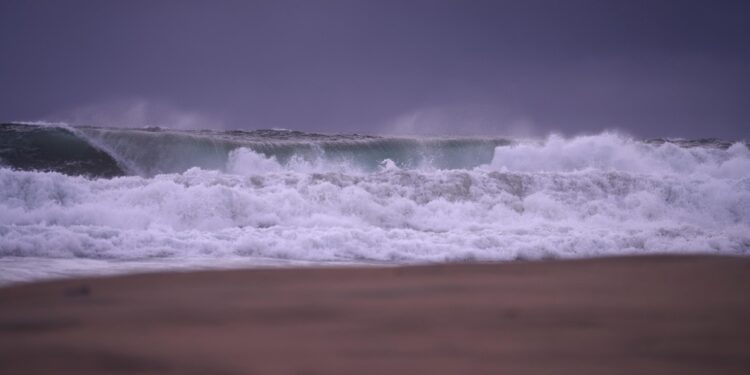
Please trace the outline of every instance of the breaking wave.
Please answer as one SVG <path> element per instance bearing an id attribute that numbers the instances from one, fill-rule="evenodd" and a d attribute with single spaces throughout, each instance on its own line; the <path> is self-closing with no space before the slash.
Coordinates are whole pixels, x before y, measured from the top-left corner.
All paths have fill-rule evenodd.
<path id="1" fill-rule="evenodd" d="M 144 264 L 157 260 L 164 267 L 281 263 L 351 264 L 533 259 L 680 252 L 743 254 L 750 252 L 750 151 L 746 144 L 710 140 L 692 141 L 656 140 L 644 142 L 613 133 L 567 138 L 552 136 L 542 141 L 513 141 L 502 139 L 437 139 L 387 138 L 353 135 L 319 135 L 279 130 L 248 132 L 183 132 L 156 130 L 13 126 L 2 131 L 49 132 L 40 138 L 67 139 L 71 147 L 90 147 L 88 153 L 53 154 L 48 165 L 19 163 L 17 158 L 35 142 L 3 139 L 0 154 L 4 168 L 0 168 L 0 271 L 9 279 L 29 279 L 58 275 L 38 263 L 43 259 L 58 265 L 70 260 L 99 261 L 101 273 L 117 264 Z M 94 165 L 59 161 L 65 159 L 85 160 L 94 155 Z M 102 172 L 101 165 L 116 165 L 118 173 Z M 37 148 L 37 156 L 51 152 Z"/>

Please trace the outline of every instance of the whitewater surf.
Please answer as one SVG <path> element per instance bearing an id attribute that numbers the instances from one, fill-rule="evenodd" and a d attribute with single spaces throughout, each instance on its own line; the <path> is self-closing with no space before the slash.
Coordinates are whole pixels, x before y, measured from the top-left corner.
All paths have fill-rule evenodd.
<path id="1" fill-rule="evenodd" d="M 573 137 L 552 136 L 534 141 L 499 138 L 399 137 L 312 134 L 286 130 L 230 131 L 181 131 L 155 128 L 121 129 L 44 124 L 0 124 L 0 283 L 85 274 L 104 274 L 137 270 L 289 265 L 384 264 L 466 261 L 491 261 L 666 253 L 704 253 L 744 255 L 750 253 L 750 151 L 746 143 L 717 140 L 639 140 L 613 133 Z"/>

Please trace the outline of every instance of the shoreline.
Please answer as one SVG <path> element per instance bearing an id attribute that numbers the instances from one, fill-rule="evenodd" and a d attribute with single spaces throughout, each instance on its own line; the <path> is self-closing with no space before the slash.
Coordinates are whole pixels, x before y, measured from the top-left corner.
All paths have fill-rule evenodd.
<path id="1" fill-rule="evenodd" d="M 265 373 L 295 374 L 474 373 L 577 373 L 747 373 L 750 369 L 750 301 L 745 290 L 750 283 L 750 257 L 660 255 L 484 264 L 449 264 L 390 267 L 273 268 L 150 273 L 13 284 L 0 288 L 0 373 Z"/>

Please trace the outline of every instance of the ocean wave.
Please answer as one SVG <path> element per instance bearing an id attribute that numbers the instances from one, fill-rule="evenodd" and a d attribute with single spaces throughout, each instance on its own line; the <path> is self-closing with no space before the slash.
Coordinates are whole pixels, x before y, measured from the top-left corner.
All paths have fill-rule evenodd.
<path id="1" fill-rule="evenodd" d="M 68 175 L 62 173 L 0 168 L 0 258 L 87 259 L 113 261 L 141 261 L 159 259 L 178 264 L 236 259 L 274 259 L 298 262 L 394 263 L 557 258 L 679 252 L 746 254 L 750 253 L 750 151 L 745 143 L 644 142 L 612 133 L 568 138 L 553 136 L 545 140 L 493 144 L 489 141 L 412 140 L 470 155 L 473 161 L 462 168 L 450 168 L 426 157 L 413 164 L 406 163 L 398 142 L 374 137 L 295 136 L 264 143 L 292 142 L 294 153 L 261 152 L 246 140 L 221 140 L 223 156 L 215 158 L 213 166 L 195 166 L 169 173 L 137 173 L 110 178 Z M 346 157 L 330 157 L 335 143 L 339 141 Z M 388 145 L 372 155 L 368 141 Z M 100 136 L 106 147 L 122 152 L 123 148 Z M 483 154 L 486 144 L 491 144 L 489 157 Z"/>

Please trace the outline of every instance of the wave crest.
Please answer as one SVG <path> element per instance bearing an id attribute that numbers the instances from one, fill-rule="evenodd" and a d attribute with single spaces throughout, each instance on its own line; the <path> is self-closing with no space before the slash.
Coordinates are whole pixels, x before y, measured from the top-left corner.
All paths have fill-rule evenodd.
<path id="1" fill-rule="evenodd" d="M 750 170 L 750 151 L 744 143 L 734 143 L 725 149 L 714 144 L 707 144 L 701 147 L 685 147 L 673 142 L 666 142 L 659 144 L 651 144 L 613 133 L 604 133 L 599 135 L 581 136 L 567 139 L 557 135 L 552 135 L 542 142 L 527 142 L 495 148 L 495 153 L 489 168 L 504 171 L 535 172 L 568 172 L 590 170 L 601 170 L 658 175 L 663 174 L 706 174 L 716 177 L 739 178 L 747 177 Z"/>

